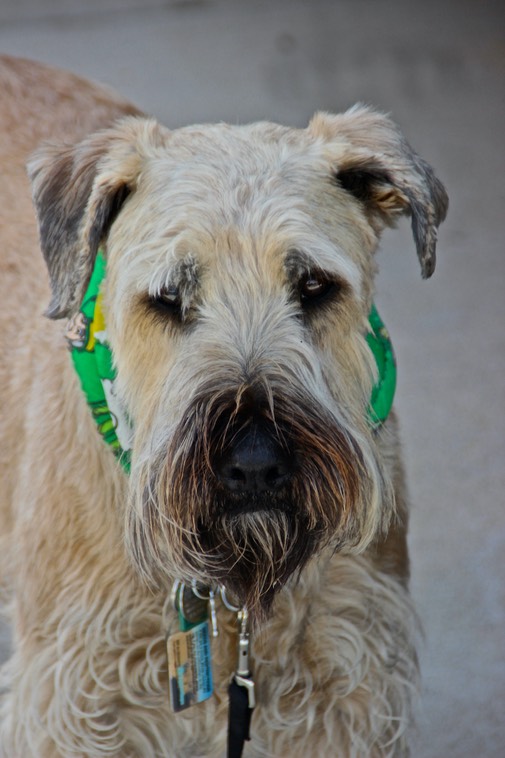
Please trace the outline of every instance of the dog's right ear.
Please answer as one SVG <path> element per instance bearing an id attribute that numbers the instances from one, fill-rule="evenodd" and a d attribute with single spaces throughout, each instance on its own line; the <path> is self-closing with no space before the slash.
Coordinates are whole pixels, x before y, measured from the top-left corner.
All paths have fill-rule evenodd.
<path id="1" fill-rule="evenodd" d="M 76 145 L 45 145 L 34 154 L 28 165 L 28 174 L 32 184 L 33 198 L 38 218 L 41 248 L 48 268 L 53 296 L 45 315 L 54 319 L 69 317 L 77 311 L 90 279 L 97 251 L 130 193 L 134 191 L 145 158 L 152 148 L 159 147 L 166 139 L 167 131 L 154 120 L 126 117 L 111 128 L 94 133 Z"/>

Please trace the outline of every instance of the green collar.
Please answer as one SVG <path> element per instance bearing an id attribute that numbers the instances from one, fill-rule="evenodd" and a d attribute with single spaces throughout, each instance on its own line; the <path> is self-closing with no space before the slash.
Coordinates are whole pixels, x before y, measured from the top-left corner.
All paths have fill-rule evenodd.
<path id="1" fill-rule="evenodd" d="M 389 334 L 377 311 L 373 304 L 369 317 L 369 322 L 371 329 L 366 335 L 367 343 L 373 354 L 377 365 L 378 373 L 377 381 L 372 390 L 369 409 L 369 419 L 372 426 L 376 429 L 385 422 L 392 408 L 396 386 L 396 363 L 393 349 Z"/>
<path id="2" fill-rule="evenodd" d="M 88 403 L 100 433 L 112 449 L 125 471 L 129 474 L 132 442 L 132 428 L 125 410 L 118 401 L 115 392 L 116 373 L 107 339 L 103 314 L 100 286 L 105 275 L 105 258 L 100 251 L 97 256 L 93 272 L 79 312 L 69 323 L 66 336 L 71 350 L 72 359 Z M 378 379 L 372 391 L 369 410 L 369 420 L 373 428 L 379 428 L 388 416 L 392 406 L 396 383 L 396 367 L 394 355 L 388 333 L 376 309 L 373 305 L 369 318 L 370 331 L 365 338 L 374 356 L 378 370 Z"/>
<path id="3" fill-rule="evenodd" d="M 116 397 L 115 388 L 116 373 L 112 358 L 112 353 L 108 344 L 102 307 L 102 297 L 100 286 L 105 275 L 105 258 L 100 251 L 96 259 L 94 269 L 79 312 L 69 323 L 66 335 L 70 348 L 73 362 L 89 406 L 100 433 L 111 448 L 126 472 L 129 473 L 132 442 L 132 430 L 126 413 Z"/>

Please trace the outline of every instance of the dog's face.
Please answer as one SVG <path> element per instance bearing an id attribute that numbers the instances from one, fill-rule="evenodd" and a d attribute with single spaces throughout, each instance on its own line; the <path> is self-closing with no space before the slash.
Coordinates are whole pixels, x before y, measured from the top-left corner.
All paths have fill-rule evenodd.
<path id="1" fill-rule="evenodd" d="M 367 416 L 375 364 L 365 339 L 372 294 L 375 249 L 382 226 L 409 212 L 424 276 L 433 271 L 436 227 L 445 214 L 447 196 L 429 168 L 414 154 L 388 119 L 367 109 L 355 109 L 340 116 L 317 115 L 305 131 L 269 125 L 195 127 L 169 132 L 152 121 L 128 119 L 73 148 L 45 149 L 34 158 L 30 170 L 53 291 L 49 315 L 56 318 L 76 313 L 100 243 L 108 260 L 104 289 L 107 329 L 118 372 L 118 390 L 136 430 L 129 500 L 126 516 L 127 544 L 140 571 L 156 582 L 174 576 L 223 584 L 256 614 L 266 610 L 277 590 L 326 544 L 342 550 L 362 551 L 389 521 L 393 502 Z"/>

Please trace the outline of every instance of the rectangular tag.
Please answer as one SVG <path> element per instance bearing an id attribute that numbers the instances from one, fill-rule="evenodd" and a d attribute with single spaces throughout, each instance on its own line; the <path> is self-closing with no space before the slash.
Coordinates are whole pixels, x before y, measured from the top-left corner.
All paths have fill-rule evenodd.
<path id="1" fill-rule="evenodd" d="M 204 621 L 187 631 L 181 631 L 168 636 L 167 643 L 170 699 L 173 712 L 179 712 L 210 697 L 213 691 L 212 671 L 210 641 L 208 623 Z"/>

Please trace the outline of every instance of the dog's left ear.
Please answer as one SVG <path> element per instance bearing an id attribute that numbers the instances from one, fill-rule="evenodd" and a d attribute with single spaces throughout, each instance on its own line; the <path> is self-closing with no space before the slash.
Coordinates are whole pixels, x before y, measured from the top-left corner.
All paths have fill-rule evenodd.
<path id="1" fill-rule="evenodd" d="M 309 124 L 309 132 L 326 143 L 334 181 L 363 203 L 365 211 L 373 225 L 393 225 L 399 215 L 411 215 L 413 233 L 423 277 L 429 278 L 435 269 L 436 255 L 437 226 L 445 219 L 448 206 L 448 198 L 443 185 L 435 176 L 430 166 L 414 152 L 394 123 L 387 117 L 369 108 L 357 105 L 339 116 L 318 112 Z"/>
<path id="2" fill-rule="evenodd" d="M 33 198 L 38 217 L 41 247 L 48 268 L 53 297 L 45 314 L 54 319 L 73 316 L 82 300 L 92 272 L 97 251 L 130 193 L 134 191 L 145 157 L 152 148 L 162 144 L 168 132 L 151 119 L 126 117 L 110 128 L 92 134 L 76 145 L 43 145 L 33 156 L 28 165 L 28 173 L 32 184 Z"/>

